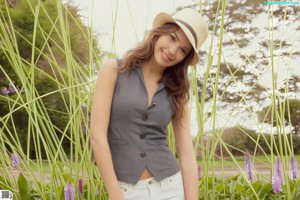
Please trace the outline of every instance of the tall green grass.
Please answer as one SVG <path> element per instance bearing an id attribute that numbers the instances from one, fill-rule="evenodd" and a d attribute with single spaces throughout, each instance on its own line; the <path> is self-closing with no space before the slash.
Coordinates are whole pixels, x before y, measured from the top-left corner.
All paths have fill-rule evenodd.
<path id="1" fill-rule="evenodd" d="M 53 18 L 42 2 L 33 3 L 28 0 L 32 12 L 35 17 L 31 41 L 26 41 L 31 47 L 31 58 L 26 60 L 20 54 L 16 38 L 23 35 L 16 30 L 11 18 L 5 19 L 3 10 L 0 16 L 0 38 L 1 48 L 12 67 L 25 92 L 12 95 L 0 95 L 1 100 L 9 107 L 9 112 L 1 116 L 0 139 L 0 189 L 12 190 L 17 199 L 63 199 L 64 186 L 71 183 L 76 189 L 76 196 L 79 197 L 77 186 L 79 178 L 84 178 L 85 194 L 85 199 L 108 199 L 101 177 L 93 161 L 91 148 L 89 142 L 89 115 L 91 108 L 93 92 L 97 70 L 103 58 L 94 47 L 93 32 L 84 30 L 74 17 L 66 4 L 56 3 L 57 18 Z M 227 0 L 218 1 L 215 13 L 216 17 L 211 21 L 210 37 L 207 42 L 206 57 L 207 63 L 203 78 L 202 93 L 199 97 L 197 80 L 198 72 L 197 67 L 192 67 L 191 80 L 192 101 L 196 106 L 198 133 L 194 139 L 195 151 L 199 155 L 198 162 L 202 169 L 202 176 L 199 180 L 200 199 L 267 199 L 267 194 L 275 198 L 292 199 L 300 190 L 298 182 L 289 185 L 288 166 L 289 156 L 293 156 L 293 145 L 287 137 L 283 124 L 286 105 L 277 107 L 281 102 L 290 102 L 277 95 L 276 61 L 273 55 L 273 17 L 272 6 L 268 7 L 269 20 L 270 50 L 270 67 L 273 74 L 272 79 L 273 87 L 269 94 L 272 100 L 271 111 L 272 121 L 276 121 L 274 129 L 278 132 L 279 144 L 275 143 L 274 136 L 269 146 L 271 153 L 258 157 L 255 152 L 251 158 L 254 163 L 262 163 L 270 167 L 270 174 L 266 177 L 256 175 L 258 182 L 252 183 L 247 177 L 244 167 L 231 151 L 231 147 L 223 141 L 222 135 L 225 128 L 219 128 L 217 124 L 219 105 L 219 99 L 224 98 L 218 92 L 223 45 L 223 35 L 228 34 L 224 28 Z M 74 52 L 75 47 L 71 45 L 72 29 L 70 20 L 75 22 L 76 28 L 80 30 L 83 40 L 88 45 L 88 60 L 84 63 L 79 60 Z M 271 179 L 273 171 L 273 164 L 277 155 L 281 158 L 284 175 L 284 192 L 280 195 L 274 195 L 271 190 Z M 24 151 L 20 140 L 24 140 L 14 125 L 19 123 L 15 116 L 22 109 L 28 117 L 27 126 L 28 133 L 24 134 L 28 147 Z M 41 95 L 36 84 L 42 76 L 58 88 Z M 207 86 L 214 81 L 211 103 L 212 111 L 210 118 L 205 111 Z M 51 117 L 51 113 L 55 113 L 68 121 L 64 127 L 57 127 Z M 59 98 L 64 110 L 53 110 L 52 106 L 47 103 L 50 98 Z M 20 158 L 20 167 L 16 170 L 11 169 L 11 156 L 14 152 Z M 171 126 L 168 126 L 168 142 L 171 149 L 176 154 L 175 144 Z M 52 23 L 52 27 L 47 27 L 50 33 L 39 23 L 39 16 L 43 14 Z M 41 69 L 37 61 L 43 56 L 49 65 L 48 71 Z M 8 82 L 13 82 L 16 77 L 12 77 L 1 65 L 0 71 Z M 238 172 L 233 178 L 228 178 L 225 168 L 229 165 Z M 41 32 L 44 42 L 41 48 L 37 48 L 37 32 Z M 211 72 L 213 60 L 217 60 L 217 66 L 216 77 L 212 77 Z M 244 60 L 251 62 L 249 56 L 245 55 L 233 39 L 233 43 L 243 56 Z M 248 105 L 245 92 L 239 91 L 243 97 L 238 103 Z M 115 32 L 117 16 L 117 11 L 113 16 L 113 32 Z M 204 129 L 204 123 L 210 123 L 209 138 L 205 137 L 209 134 Z M 231 72 L 230 81 L 234 81 L 239 88 L 235 76 L 235 72 Z M 30 159 L 31 155 L 30 144 L 35 150 L 34 159 Z M 257 150 L 262 149 L 257 140 L 253 139 Z M 218 42 L 217 53 L 213 51 L 213 43 Z M 113 56 L 115 53 L 115 37 L 112 41 Z M 5 6 L 5 12 L 9 15 L 11 7 Z M 207 2 L 199 1 L 201 10 Z M 254 119 L 256 115 L 248 106 L 251 115 Z M 264 134 L 258 131 L 259 138 L 265 138 Z M 220 149 L 220 154 L 216 154 L 216 149 Z M 259 83 L 260 76 L 253 86 Z M 221 170 L 221 174 L 217 174 L 216 170 Z M 246 149 L 239 149 L 244 154 Z M 251 137 L 246 131 L 244 134 Z M 259 122 L 255 125 L 259 128 Z M 68 140 L 68 146 L 64 146 Z M 40 151 L 44 147 L 45 152 Z M 13 124 L 12 128 L 7 125 Z"/>

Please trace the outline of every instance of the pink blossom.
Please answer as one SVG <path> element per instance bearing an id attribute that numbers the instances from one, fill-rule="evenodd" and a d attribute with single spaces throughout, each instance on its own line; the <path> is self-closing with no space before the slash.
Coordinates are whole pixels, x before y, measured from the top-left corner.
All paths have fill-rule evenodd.
<path id="1" fill-rule="evenodd" d="M 79 178 L 78 183 L 78 189 L 80 194 L 83 194 L 84 189 L 83 182 L 83 178 Z"/>

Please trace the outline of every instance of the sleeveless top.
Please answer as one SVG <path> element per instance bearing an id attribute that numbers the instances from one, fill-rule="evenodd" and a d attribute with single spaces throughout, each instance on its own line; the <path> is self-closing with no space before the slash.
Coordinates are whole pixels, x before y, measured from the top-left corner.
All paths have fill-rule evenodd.
<path id="1" fill-rule="evenodd" d="M 168 125 L 175 113 L 175 107 L 167 90 L 163 82 L 160 82 L 158 88 L 153 97 L 152 103 L 148 107 L 148 95 L 141 67 L 137 66 L 133 69 L 122 73 L 118 72 L 112 102 L 110 120 L 108 130 L 108 141 L 110 148 L 115 172 L 118 180 L 127 183 L 136 184 L 145 168 L 151 172 L 155 179 L 159 181 L 178 172 L 180 169 L 177 161 L 167 144 L 166 135 L 166 129 Z M 122 62 L 118 59 L 118 65 Z"/>

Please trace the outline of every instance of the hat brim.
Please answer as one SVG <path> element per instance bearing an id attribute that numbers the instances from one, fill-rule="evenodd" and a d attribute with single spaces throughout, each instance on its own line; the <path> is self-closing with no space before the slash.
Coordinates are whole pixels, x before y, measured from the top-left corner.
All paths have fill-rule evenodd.
<path id="1" fill-rule="evenodd" d="M 167 13 L 159 13 L 155 18 L 153 22 L 153 28 L 157 28 L 167 23 L 174 23 L 178 25 L 183 31 L 186 36 L 188 37 L 186 31 L 186 27 L 185 27 L 181 24 L 176 22 L 173 18 L 172 16 Z M 192 45 L 194 50 L 194 54 L 192 59 L 190 63 L 188 64 L 193 65 L 194 65 L 198 63 L 199 59 L 199 55 L 198 54 L 195 46 L 193 45 Z"/>

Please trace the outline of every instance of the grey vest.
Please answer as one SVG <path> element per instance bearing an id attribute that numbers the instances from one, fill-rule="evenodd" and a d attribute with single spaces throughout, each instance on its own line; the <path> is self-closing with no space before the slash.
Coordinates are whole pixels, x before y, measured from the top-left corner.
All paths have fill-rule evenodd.
<path id="1" fill-rule="evenodd" d="M 175 113 L 175 108 L 170 96 L 163 82 L 160 82 L 159 86 L 154 95 L 152 104 L 148 108 L 148 96 L 141 67 L 137 67 L 130 71 L 118 73 L 112 103 L 110 121 L 108 131 L 108 140 L 112 156 L 114 169 L 118 180 L 133 184 L 137 183 L 144 169 L 147 168 L 153 175 L 155 179 L 159 181 L 178 172 L 180 169 L 177 161 L 167 145 L 166 136 L 166 128 Z"/>

